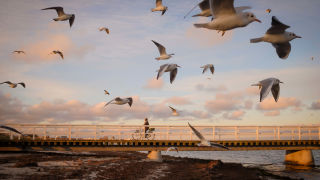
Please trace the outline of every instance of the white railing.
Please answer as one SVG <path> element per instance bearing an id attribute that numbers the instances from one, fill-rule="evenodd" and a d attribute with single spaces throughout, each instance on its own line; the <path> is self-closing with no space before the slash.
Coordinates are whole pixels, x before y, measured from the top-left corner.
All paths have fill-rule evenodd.
<path id="1" fill-rule="evenodd" d="M 24 134 L 32 137 L 32 139 L 80 139 L 102 139 L 129 140 L 138 139 L 143 140 L 143 139 L 166 140 L 199 140 L 193 133 L 191 129 L 187 126 L 172 126 L 150 125 L 149 127 L 154 129 L 154 131 L 145 137 L 144 130 L 145 126 L 133 125 L 47 125 L 25 124 L 8 124 L 6 125 L 17 129 Z M 320 140 L 320 126 L 195 126 L 195 128 L 201 132 L 206 139 L 211 140 Z M 12 138 L 16 137 L 20 139 L 21 137 L 15 133 L 4 129 L 0 129 L 0 133 L 6 133 Z"/>

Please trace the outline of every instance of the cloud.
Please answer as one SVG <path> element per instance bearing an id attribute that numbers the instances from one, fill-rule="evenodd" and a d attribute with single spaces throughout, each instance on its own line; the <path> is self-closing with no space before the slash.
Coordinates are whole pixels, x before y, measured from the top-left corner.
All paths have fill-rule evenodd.
<path id="1" fill-rule="evenodd" d="M 273 98 L 271 97 L 266 99 L 258 105 L 257 104 L 257 109 L 262 110 L 277 110 L 286 109 L 290 107 L 298 108 L 302 106 L 302 105 L 301 101 L 293 97 L 287 97 L 289 98 L 284 97 L 280 97 L 278 101 L 279 102 L 275 102 Z"/>
<path id="2" fill-rule="evenodd" d="M 195 42 L 204 47 L 209 47 L 215 45 L 221 44 L 226 42 L 232 39 L 232 31 L 227 31 L 224 36 L 221 36 L 221 33 L 217 33 L 217 31 L 215 30 L 211 30 L 203 28 L 196 28 L 193 26 L 192 26 L 188 28 L 186 32 L 186 36 Z M 205 23 L 210 22 L 209 18 L 205 18 L 201 17 L 197 23 Z"/>
<path id="3" fill-rule="evenodd" d="M 195 87 L 196 90 L 199 91 L 215 92 L 225 91 L 227 90 L 226 86 L 222 85 L 218 86 L 213 86 L 207 85 L 207 86 L 204 84 L 197 84 Z"/>
<path id="4" fill-rule="evenodd" d="M 264 116 L 279 116 L 280 115 L 280 111 L 278 110 L 274 110 L 272 111 L 268 111 L 264 113 Z"/>
<path id="5" fill-rule="evenodd" d="M 224 112 L 223 117 L 230 120 L 241 120 L 241 119 L 245 113 L 245 112 L 241 110 L 236 110 L 238 111 L 234 111 L 230 114 L 231 113 L 225 113 Z"/>
<path id="6" fill-rule="evenodd" d="M 315 102 L 312 102 L 311 107 L 310 105 L 310 109 L 315 110 L 320 110 L 320 99 Z"/>
<path id="7" fill-rule="evenodd" d="M 182 97 L 172 97 L 167 99 L 164 101 L 164 102 L 176 105 L 184 105 L 191 104 L 193 103 L 186 98 Z"/>
<path id="8" fill-rule="evenodd" d="M 154 79 L 149 79 L 147 83 L 144 87 L 144 88 L 149 89 L 159 89 L 163 88 L 164 84 L 163 78 L 162 80 L 161 78 L 157 80 L 156 78 L 152 78 Z"/>

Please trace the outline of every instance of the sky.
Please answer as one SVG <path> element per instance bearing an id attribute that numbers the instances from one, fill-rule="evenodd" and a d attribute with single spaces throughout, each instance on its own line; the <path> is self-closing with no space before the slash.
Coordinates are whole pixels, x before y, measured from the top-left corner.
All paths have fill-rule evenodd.
<path id="1" fill-rule="evenodd" d="M 194 0 L 163 0 L 163 4 L 168 6 L 168 10 L 163 16 L 158 12 L 149 11 L 155 6 L 155 0 L 123 0 L 120 5 L 119 0 L 32 0 L 28 1 L 12 0 L 1 0 L 0 5 L 0 75 L 0 81 L 25 82 L 26 88 L 19 86 L 13 89 L 4 84 L 0 85 L 0 124 L 117 124 L 140 125 L 145 117 L 149 118 L 150 125 L 185 125 L 189 122 L 195 125 L 229 125 L 233 126 L 250 125 L 320 125 L 320 84 L 318 78 L 320 74 L 320 56 L 319 15 L 320 1 L 316 0 L 262 0 L 258 1 L 248 0 L 235 0 L 235 6 L 251 6 L 250 12 L 254 13 L 263 23 L 254 22 L 245 27 L 227 31 L 223 37 L 213 30 L 197 29 L 192 24 L 202 22 L 209 22 L 210 18 L 190 16 L 199 12 L 199 8 L 195 9 L 187 18 L 183 18 L 189 10 L 199 2 Z M 291 41 L 291 53 L 286 60 L 279 59 L 275 50 L 269 43 L 250 44 L 250 39 L 262 36 L 270 26 L 272 16 L 276 16 L 282 22 L 290 26 L 287 30 L 303 37 Z M 274 102 L 271 92 L 263 102 L 259 103 L 259 89 L 250 85 L 274 76 L 282 81 L 279 102 Z M 71 29 L 67 21 L 52 21 L 57 15 L 54 10 L 40 10 L 51 6 L 63 6 L 66 13 L 75 14 L 75 20 Z M 175 80 L 171 85 L 168 72 L 156 81 L 157 70 L 164 63 L 174 63 L 180 66 Z M 167 52 L 176 54 L 170 59 L 162 61 L 155 60 L 159 55 L 158 49 L 150 40 L 155 40 L 166 47 Z M 133 105 L 113 105 L 103 106 L 117 96 L 122 97 L 133 97 Z M 201 65 L 212 64 L 216 67 L 214 75 L 208 73 L 202 74 Z M 62 61 L 58 55 L 47 55 L 54 50 L 61 50 L 65 57 Z M 172 116 L 168 105 L 176 108 L 181 116 Z M 111 30 L 109 35 L 97 29 L 103 25 Z M 13 50 L 24 50 L 26 54 L 12 54 Z M 272 10 L 270 14 L 264 12 L 268 7 Z M 109 90 L 110 95 L 105 95 L 103 89 Z"/>

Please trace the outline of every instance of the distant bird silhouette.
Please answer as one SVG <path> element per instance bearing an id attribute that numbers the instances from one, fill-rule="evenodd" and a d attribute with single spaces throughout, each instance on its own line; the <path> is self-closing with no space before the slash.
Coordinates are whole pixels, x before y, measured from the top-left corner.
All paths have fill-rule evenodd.
<path id="1" fill-rule="evenodd" d="M 209 68 L 211 72 L 213 75 L 214 73 L 214 69 L 215 71 L 213 64 L 207 64 L 199 68 L 203 68 L 203 70 L 202 74 L 204 74 Z"/>
<path id="2" fill-rule="evenodd" d="M 61 58 L 64 59 L 64 56 L 62 52 L 58 50 L 55 50 L 50 53 L 51 54 L 56 54 L 60 55 Z"/>
<path id="3" fill-rule="evenodd" d="M 175 55 L 173 53 L 171 54 L 167 54 L 166 52 L 166 48 L 162 45 L 153 40 L 152 41 L 157 47 L 159 51 L 160 55 L 160 56 L 154 59 L 159 60 L 164 60 L 169 59 L 173 56 L 171 55 Z"/>
<path id="4" fill-rule="evenodd" d="M 21 54 L 22 52 L 22 54 L 26 54 L 24 51 L 20 50 L 16 50 L 11 53 Z"/>
<path id="5" fill-rule="evenodd" d="M 110 33 L 109 29 L 105 27 L 101 27 L 100 26 L 99 31 L 105 31 L 108 35 Z"/>
<path id="6" fill-rule="evenodd" d="M 157 81 L 159 77 L 161 77 L 164 72 L 170 72 L 170 83 L 172 83 L 175 79 L 176 75 L 178 71 L 178 69 L 176 68 L 180 67 L 179 65 L 175 64 L 163 64 L 165 65 L 161 65 L 159 71 L 158 69 Z"/>
<path id="7" fill-rule="evenodd" d="M 134 100 L 130 97 L 126 98 L 115 97 L 117 98 L 113 99 L 106 104 L 105 106 L 109 105 L 110 104 L 114 104 L 121 105 L 129 103 L 128 104 L 131 108 L 133 101 Z"/>
<path id="8" fill-rule="evenodd" d="M 52 9 L 57 11 L 58 17 L 59 18 L 55 18 L 52 20 L 57 21 L 64 21 L 69 20 L 70 27 L 70 29 L 72 25 L 73 25 L 75 17 L 75 14 L 65 14 L 63 8 L 64 7 L 48 7 L 50 8 L 45 8 L 41 10 L 50 10 Z"/>
<path id="9" fill-rule="evenodd" d="M 9 81 L 7 81 L 0 83 L 0 84 L 4 84 L 4 83 L 8 84 L 11 88 L 16 88 L 18 84 L 19 84 L 25 88 L 25 86 L 26 88 L 25 83 L 22 82 L 18 83 L 13 83 Z"/>
<path id="10" fill-rule="evenodd" d="M 229 148 L 218 143 L 214 143 L 207 140 L 206 140 L 202 134 L 192 126 L 188 123 L 189 126 L 192 130 L 195 135 L 199 138 L 201 142 L 197 145 L 200 146 L 205 146 L 216 147 L 225 149 L 229 150 Z"/>
<path id="11" fill-rule="evenodd" d="M 271 9 L 266 9 L 266 12 L 269 13 L 271 12 Z"/>
<path id="12" fill-rule="evenodd" d="M 24 136 L 24 134 L 23 134 L 14 128 L 8 126 L 2 125 L 0 125 L 0 128 L 6 129 L 13 132 L 20 134 Z"/>
<path id="13" fill-rule="evenodd" d="M 176 109 L 170 106 L 168 107 L 171 109 L 173 117 L 174 116 L 179 116 L 179 114 Z"/>
<path id="14" fill-rule="evenodd" d="M 156 11 L 162 11 L 162 14 L 160 15 L 164 15 L 164 14 L 168 9 L 168 7 L 167 6 L 163 6 L 162 4 L 162 0 L 156 0 L 156 7 L 150 10 L 153 12 Z"/>
<path id="15" fill-rule="evenodd" d="M 279 80 L 280 79 L 272 78 L 267 78 L 269 79 L 265 79 L 256 84 L 252 84 L 252 86 L 259 86 L 259 89 L 261 89 L 260 94 L 260 102 L 262 102 L 266 97 L 269 93 L 271 90 L 275 101 L 277 102 L 279 98 L 280 90 L 280 83 L 284 83 Z"/>
<path id="16" fill-rule="evenodd" d="M 274 16 L 273 15 L 271 25 L 272 25 L 267 31 L 263 37 L 251 39 L 250 42 L 253 43 L 263 42 L 267 42 L 271 43 L 276 50 L 277 54 L 278 54 L 279 58 L 284 59 L 288 58 L 289 55 L 291 50 L 291 46 L 290 41 L 296 38 L 302 38 L 291 32 L 284 31 L 291 26 L 289 26 L 282 23 Z"/>
<path id="17" fill-rule="evenodd" d="M 110 95 L 110 93 L 106 90 L 104 90 L 105 94 L 106 95 Z"/>

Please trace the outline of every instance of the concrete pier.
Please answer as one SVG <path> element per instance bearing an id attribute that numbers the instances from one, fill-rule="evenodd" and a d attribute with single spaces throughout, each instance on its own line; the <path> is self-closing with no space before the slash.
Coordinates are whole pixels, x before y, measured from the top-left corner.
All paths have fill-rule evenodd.
<path id="1" fill-rule="evenodd" d="M 158 162 L 162 162 L 163 161 L 161 153 L 161 151 L 156 150 L 154 151 L 150 151 L 147 156 L 149 160 Z"/>
<path id="2" fill-rule="evenodd" d="M 313 166 L 314 166 L 314 160 L 312 152 L 312 150 L 286 150 L 285 163 L 286 163 L 294 165 Z"/>

